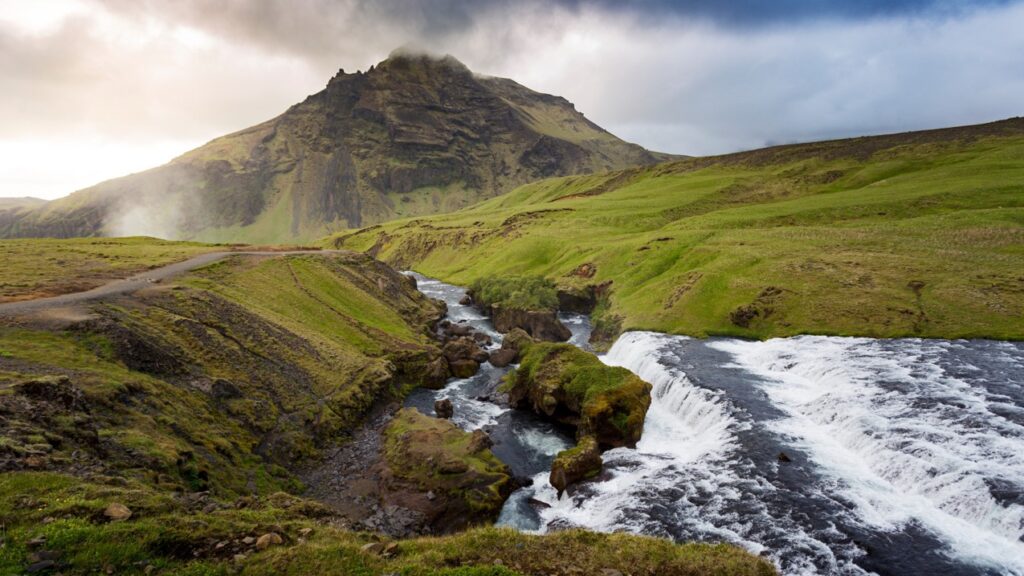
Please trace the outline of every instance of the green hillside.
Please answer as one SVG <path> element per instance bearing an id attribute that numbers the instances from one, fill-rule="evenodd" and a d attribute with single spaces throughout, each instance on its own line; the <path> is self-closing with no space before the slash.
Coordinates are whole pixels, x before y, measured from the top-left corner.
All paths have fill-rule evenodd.
<path id="1" fill-rule="evenodd" d="M 416 290 L 411 280 L 366 255 L 351 253 L 264 254 L 232 256 L 130 294 L 12 313 L 10 303 L 0 322 L 0 573 L 125 574 L 388 574 L 474 576 L 600 573 L 605 569 L 650 574 L 773 574 L 770 563 L 730 545 L 675 544 L 663 539 L 573 531 L 541 537 L 475 525 L 492 520 L 507 493 L 497 489 L 510 480 L 488 447 L 447 421 L 407 412 L 389 428 L 384 447 L 358 453 L 360 469 L 388 471 L 379 478 L 341 476 L 345 484 L 377 482 L 397 502 L 443 502 L 453 510 L 478 510 L 458 523 L 422 524 L 406 535 L 446 533 L 470 524 L 472 529 L 449 537 L 396 539 L 363 531 L 359 507 L 305 497 L 312 487 L 320 495 L 334 486 L 317 486 L 344 473 L 331 458 L 367 425 L 374 436 L 386 422 L 369 418 L 428 380 L 441 351 L 432 331 L 443 309 Z M 23 241 L 0 245 L 22 271 L 38 260 L 44 288 L 58 277 L 48 258 L 66 259 L 65 274 L 125 275 L 138 268 L 184 258 L 211 247 L 140 238 L 111 241 Z M 466 468 L 426 475 L 423 461 L 467 462 Z M 493 494 L 486 513 L 480 511 L 479 494 Z M 408 449 L 425 458 L 401 457 Z"/>
<path id="2" fill-rule="evenodd" d="M 806 333 L 883 336 L 1024 338 L 1024 119 L 1017 118 L 985 125 L 779 147 L 718 157 L 690 159 L 605 174 L 547 179 L 453 214 L 398 221 L 331 238 L 327 244 L 368 251 L 393 264 L 464 285 L 485 276 L 541 274 L 566 287 L 610 283 L 610 300 L 598 307 L 599 321 L 616 329 L 646 329 L 694 335 L 730 334 L 758 338 Z"/>

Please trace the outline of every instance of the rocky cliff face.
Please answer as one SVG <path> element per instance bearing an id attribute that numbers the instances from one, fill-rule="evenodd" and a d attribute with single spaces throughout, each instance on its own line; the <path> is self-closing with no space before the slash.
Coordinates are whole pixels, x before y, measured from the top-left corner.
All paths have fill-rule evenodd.
<path id="1" fill-rule="evenodd" d="M 395 53 L 368 72 L 339 73 L 320 91 L 272 120 L 213 141 L 158 168 L 103 183 L 41 207 L 0 217 L 0 236 L 69 236 L 146 234 L 195 239 L 274 242 L 314 238 L 335 230 L 365 226 L 395 218 L 455 210 L 538 178 L 615 169 L 655 162 L 663 157 L 621 140 L 589 121 L 563 98 L 537 93 L 510 80 L 477 76 L 452 57 L 437 58 Z"/>

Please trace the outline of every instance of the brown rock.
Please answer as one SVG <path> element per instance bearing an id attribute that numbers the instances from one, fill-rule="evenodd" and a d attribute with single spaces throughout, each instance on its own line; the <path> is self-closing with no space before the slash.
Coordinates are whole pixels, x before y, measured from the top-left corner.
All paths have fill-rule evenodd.
<path id="1" fill-rule="evenodd" d="M 591 436 L 586 436 L 579 441 L 576 447 L 560 452 L 553 461 L 549 480 L 552 486 L 556 488 L 559 499 L 568 486 L 584 479 L 593 477 L 600 473 L 603 463 L 598 444 L 595 438 Z"/>
<path id="2" fill-rule="evenodd" d="M 472 432 L 468 447 L 468 451 L 473 454 L 478 453 L 493 446 L 493 442 L 484 430 L 476 430 Z"/>
<path id="3" fill-rule="evenodd" d="M 503 348 L 491 352 L 489 356 L 489 362 L 495 367 L 501 368 L 507 366 L 515 361 L 517 357 L 517 351 L 509 348 Z"/>
<path id="4" fill-rule="evenodd" d="M 453 376 L 457 378 L 469 378 L 476 374 L 479 369 L 479 363 L 472 359 L 467 359 L 463 360 L 458 360 L 454 362 L 450 362 L 450 368 Z"/>
<path id="5" fill-rule="evenodd" d="M 123 521 L 129 519 L 132 515 L 132 511 L 125 505 L 118 503 L 110 503 L 104 511 L 104 516 L 111 521 Z"/>
<path id="6" fill-rule="evenodd" d="M 568 341 L 572 334 L 559 320 L 555 310 L 522 310 L 497 306 L 492 308 L 492 320 L 496 329 L 504 334 L 515 328 L 521 328 L 533 338 L 537 340 L 557 342 Z"/>
<path id="7" fill-rule="evenodd" d="M 503 350 L 513 350 L 516 354 L 516 361 L 520 360 L 526 347 L 534 341 L 527 332 L 519 328 L 515 328 L 503 336 L 502 347 Z"/>
<path id="8" fill-rule="evenodd" d="M 438 418 L 449 419 L 452 417 L 454 412 L 453 405 L 450 399 L 445 398 L 434 402 L 434 409 L 435 413 Z"/>
<path id="9" fill-rule="evenodd" d="M 382 553 L 385 547 L 383 543 L 377 542 L 372 542 L 374 543 L 369 543 L 362 546 L 361 549 L 364 553 L 374 554 L 378 555 Z"/>
<path id="10" fill-rule="evenodd" d="M 449 376 L 449 364 L 447 360 L 444 356 L 439 356 L 434 360 L 427 364 L 424 371 L 422 386 L 432 389 L 438 389 L 443 388 Z"/>
<path id="11" fill-rule="evenodd" d="M 279 545 L 283 543 L 283 538 L 275 532 L 272 532 L 261 535 L 256 541 L 255 545 L 258 550 L 264 550 L 275 545 Z"/>

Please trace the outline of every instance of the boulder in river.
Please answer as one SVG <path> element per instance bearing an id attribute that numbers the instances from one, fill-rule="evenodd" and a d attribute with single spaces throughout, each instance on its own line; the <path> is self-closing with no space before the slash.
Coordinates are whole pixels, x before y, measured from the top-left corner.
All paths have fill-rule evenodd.
<path id="1" fill-rule="evenodd" d="M 500 368 L 505 367 L 512 363 L 516 360 L 517 354 L 516 350 L 506 348 L 502 348 L 498 350 L 492 351 L 489 356 L 489 362 L 495 367 Z"/>
<path id="2" fill-rule="evenodd" d="M 645 417 L 651 402 L 651 385 L 624 368 L 607 366 L 594 355 L 569 344 L 539 342 L 526 345 L 519 368 L 507 375 L 503 390 L 508 393 L 510 403 L 513 407 L 526 408 L 557 422 L 575 427 L 579 438 L 593 436 L 601 448 L 634 447 L 641 436 Z"/>
<path id="3" fill-rule="evenodd" d="M 592 436 L 587 436 L 580 439 L 576 446 L 558 454 L 552 464 L 549 481 L 558 492 L 559 500 L 568 486 L 585 479 L 598 475 L 601 471 L 603 463 L 597 440 Z"/>
<path id="4" fill-rule="evenodd" d="M 441 399 L 434 402 L 434 412 L 438 418 L 449 419 L 453 416 L 454 410 L 453 405 L 450 399 L 444 398 L 446 399 Z"/>

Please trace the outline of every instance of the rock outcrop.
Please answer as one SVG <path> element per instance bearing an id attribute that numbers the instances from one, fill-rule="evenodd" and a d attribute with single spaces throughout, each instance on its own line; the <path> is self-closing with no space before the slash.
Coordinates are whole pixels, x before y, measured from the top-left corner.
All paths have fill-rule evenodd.
<path id="1" fill-rule="evenodd" d="M 556 311 L 550 310 L 525 310 L 501 306 L 492 306 L 489 311 L 493 324 L 498 331 L 505 333 L 517 328 L 521 329 L 537 340 L 556 342 L 565 342 L 573 335 L 559 320 Z"/>
<path id="2" fill-rule="evenodd" d="M 527 408 L 553 421 L 575 427 L 578 443 L 575 448 L 560 453 L 553 464 L 550 480 L 560 494 L 571 484 L 598 473 L 601 467 L 600 450 L 625 446 L 634 447 L 641 437 L 645 417 L 651 401 L 651 385 L 624 368 L 606 366 L 595 356 L 569 344 L 529 342 L 520 337 L 518 343 L 522 356 L 520 367 L 507 375 L 502 390 L 508 394 L 510 405 L 517 408 Z"/>
<path id="3" fill-rule="evenodd" d="M 520 366 L 508 375 L 503 390 L 508 393 L 510 403 L 515 407 L 528 408 L 548 418 L 575 427 L 578 438 L 593 436 L 602 448 L 633 447 L 641 437 L 645 416 L 651 401 L 650 395 L 651 385 L 624 368 L 606 366 L 595 356 L 569 344 L 533 343 L 526 348 Z"/>
<path id="4" fill-rule="evenodd" d="M 406 408 L 399 411 L 384 431 L 384 459 L 380 493 L 384 505 L 404 508 L 424 517 L 424 527 L 435 533 L 454 532 L 474 525 L 494 522 L 513 486 L 510 470 L 490 450 L 491 442 L 484 432 L 466 433 L 449 421 L 426 416 L 414 409 Z"/>

